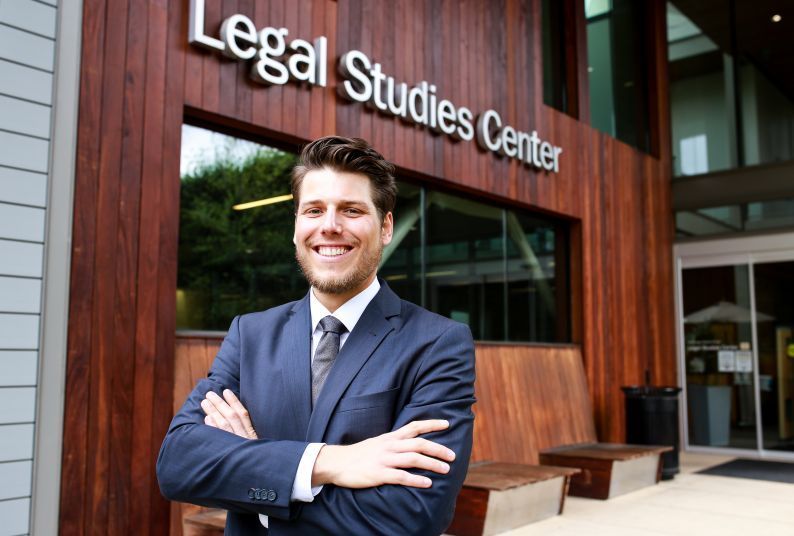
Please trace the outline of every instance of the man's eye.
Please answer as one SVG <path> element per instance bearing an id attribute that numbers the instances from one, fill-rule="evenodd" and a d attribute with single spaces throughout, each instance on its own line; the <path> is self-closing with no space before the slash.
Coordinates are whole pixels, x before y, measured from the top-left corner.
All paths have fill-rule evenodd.
<path id="1" fill-rule="evenodd" d="M 348 215 L 352 215 L 356 216 L 361 214 L 362 212 L 358 209 L 353 208 L 349 208 L 344 210 L 344 213 Z"/>
<path id="2" fill-rule="evenodd" d="M 304 211 L 304 214 L 311 216 L 321 215 L 322 211 L 318 208 L 311 208 Z"/>

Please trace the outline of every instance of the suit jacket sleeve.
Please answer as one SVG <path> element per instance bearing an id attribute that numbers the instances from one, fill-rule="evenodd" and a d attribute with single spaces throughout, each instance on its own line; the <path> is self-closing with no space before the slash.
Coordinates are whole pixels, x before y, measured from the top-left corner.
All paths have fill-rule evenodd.
<path id="1" fill-rule="evenodd" d="M 200 381 L 172 421 L 162 445 L 157 462 L 157 474 L 161 491 L 167 499 L 220 508 L 243 513 L 260 513 L 275 517 L 288 517 L 290 513 L 290 500 L 293 482 L 299 462 L 307 443 L 303 442 L 265 439 L 249 440 L 204 424 L 204 413 L 199 404 L 209 390 L 220 394 L 226 387 L 239 394 L 240 346 L 239 317 L 234 320 L 206 379 Z M 249 496 L 251 488 L 263 490 L 259 498 Z"/>
<path id="2" fill-rule="evenodd" d="M 278 527 L 278 534 L 344 533 L 357 534 L 441 534 L 451 521 L 457 496 L 467 472 L 472 447 L 474 388 L 474 348 L 470 331 L 467 326 L 455 323 L 449 326 L 423 355 L 412 386 L 409 400 L 399 413 L 393 429 L 397 429 L 414 420 L 435 419 L 448 419 L 451 426 L 445 431 L 423 436 L 448 447 L 457 454 L 448 474 L 442 475 L 426 471 L 412 470 L 415 474 L 423 474 L 433 481 L 432 487 L 427 489 L 390 485 L 358 490 L 326 486 L 312 503 L 293 506 L 302 510 L 296 520 L 285 522 L 271 519 L 271 529 Z"/>

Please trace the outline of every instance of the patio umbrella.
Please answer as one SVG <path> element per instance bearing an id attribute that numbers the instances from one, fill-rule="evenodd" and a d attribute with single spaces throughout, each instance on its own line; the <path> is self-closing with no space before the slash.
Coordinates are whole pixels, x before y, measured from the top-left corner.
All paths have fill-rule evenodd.
<path id="1" fill-rule="evenodd" d="M 751 310 L 730 302 L 724 301 L 720 302 L 690 314 L 685 317 L 685 323 L 700 323 L 719 322 L 736 323 L 751 322 Z M 774 317 L 760 312 L 756 312 L 756 321 L 761 322 L 774 320 Z"/>

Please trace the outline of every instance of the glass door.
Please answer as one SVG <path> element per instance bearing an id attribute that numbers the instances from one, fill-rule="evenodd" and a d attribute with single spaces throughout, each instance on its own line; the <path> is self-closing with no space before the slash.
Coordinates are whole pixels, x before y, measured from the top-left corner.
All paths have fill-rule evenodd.
<path id="1" fill-rule="evenodd" d="M 753 264 L 754 287 L 758 349 L 758 381 L 760 405 L 762 448 L 771 452 L 794 452 L 794 261 L 762 262 Z"/>
<path id="2" fill-rule="evenodd" d="M 694 446 L 727 447 L 743 449 L 757 449 L 754 370 L 749 264 L 702 267 L 684 269 L 682 273 L 684 354 L 689 444 Z"/>
<path id="3" fill-rule="evenodd" d="M 794 234 L 676 244 L 679 356 L 679 378 L 684 391 L 683 415 L 685 446 L 694 450 L 716 451 L 771 458 L 794 459 L 794 246 Z"/>

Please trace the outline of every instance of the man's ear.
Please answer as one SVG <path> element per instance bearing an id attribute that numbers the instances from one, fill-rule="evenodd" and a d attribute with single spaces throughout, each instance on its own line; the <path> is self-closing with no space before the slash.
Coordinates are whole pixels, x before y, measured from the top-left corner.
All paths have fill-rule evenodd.
<path id="1" fill-rule="evenodd" d="M 392 240 L 393 236 L 393 217 L 392 212 L 388 212 L 384 217 L 382 225 L 382 233 L 381 231 L 382 244 L 385 246 L 389 244 Z"/>

